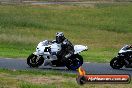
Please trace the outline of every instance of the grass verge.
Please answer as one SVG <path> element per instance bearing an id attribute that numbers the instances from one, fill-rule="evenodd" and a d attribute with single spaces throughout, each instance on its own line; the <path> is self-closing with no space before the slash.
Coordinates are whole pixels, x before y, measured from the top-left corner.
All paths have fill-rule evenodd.
<path id="1" fill-rule="evenodd" d="M 66 37 L 74 44 L 79 44 L 86 45 L 90 48 L 89 49 L 88 51 L 81 54 L 82 55 L 83 55 L 85 61 L 94 62 L 109 62 L 111 58 L 115 56 L 120 48 L 125 44 L 131 44 L 132 40 L 131 41 L 132 35 L 132 29 L 131 22 L 132 14 L 131 10 L 132 8 L 132 4 L 130 3 L 125 4 L 121 4 L 117 3 L 119 4 L 95 4 L 94 6 L 90 7 L 85 6 L 81 5 L 33 5 L 35 6 L 29 5 L 0 5 L 0 57 L 27 58 L 30 53 L 34 52 L 37 44 L 38 43 L 43 40 L 47 39 L 51 40 L 55 39 L 55 33 L 59 31 L 60 31 L 64 32 Z"/>
<path id="2" fill-rule="evenodd" d="M 55 72 L 52 72 L 52 74 L 50 72 L 46 72 L 46 76 L 44 71 L 44 75 L 43 72 L 39 73 L 38 71 L 16 71 L 6 70 L 0 69 L 0 87 L 3 88 L 74 88 L 72 87 L 77 88 L 119 88 L 117 87 L 124 88 L 131 88 L 132 84 L 132 83 L 128 84 L 86 84 L 82 86 L 77 84 L 76 79 L 77 75 L 76 74 L 67 76 L 62 75 L 58 74 L 57 76 L 57 74 L 53 74 Z"/>

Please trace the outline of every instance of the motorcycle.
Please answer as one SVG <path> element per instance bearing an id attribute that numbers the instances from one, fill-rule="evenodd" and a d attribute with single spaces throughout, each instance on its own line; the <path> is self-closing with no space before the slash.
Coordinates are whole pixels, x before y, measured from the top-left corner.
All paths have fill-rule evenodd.
<path id="1" fill-rule="evenodd" d="M 132 54 L 131 56 L 132 50 L 129 48 L 128 47 L 130 46 L 126 45 L 122 47 L 118 53 L 118 56 L 114 57 L 110 62 L 110 66 L 114 69 L 119 69 L 123 67 L 124 66 L 127 68 L 132 68 Z"/>
<path id="2" fill-rule="evenodd" d="M 74 45 L 74 54 L 72 55 L 68 58 L 67 58 L 65 62 L 63 62 L 59 60 L 58 59 L 56 55 L 57 52 L 61 50 L 61 45 L 56 43 L 55 41 L 51 41 L 53 42 L 46 40 L 41 42 L 40 42 L 37 47 L 36 50 L 37 51 L 29 55 L 29 57 L 27 59 L 27 64 L 31 67 L 38 67 L 42 65 L 44 62 L 44 66 L 45 66 L 49 65 L 54 67 L 54 66 L 56 67 L 65 66 L 69 69 L 71 70 L 75 70 L 79 68 L 83 63 L 83 57 L 80 55 L 79 54 L 80 52 L 88 50 L 87 46 L 81 45 Z"/>

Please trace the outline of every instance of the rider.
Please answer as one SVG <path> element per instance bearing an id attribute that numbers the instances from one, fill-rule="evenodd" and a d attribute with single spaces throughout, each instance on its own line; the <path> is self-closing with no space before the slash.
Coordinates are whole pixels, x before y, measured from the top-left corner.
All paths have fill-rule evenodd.
<path id="1" fill-rule="evenodd" d="M 69 39 L 66 39 L 63 32 L 57 32 L 56 35 L 56 43 L 61 45 L 61 50 L 58 52 L 57 53 L 58 60 L 63 61 L 61 62 L 66 62 L 66 59 L 73 55 L 74 53 L 74 47 L 70 41 L 67 40 Z"/>
<path id="2" fill-rule="evenodd" d="M 126 49 L 131 51 L 126 52 L 125 55 L 130 56 L 130 60 L 132 60 L 132 45 L 129 45 Z"/>
<path id="3" fill-rule="evenodd" d="M 132 49 L 132 45 L 129 45 L 127 49 Z"/>
<path id="4" fill-rule="evenodd" d="M 129 53 L 131 54 L 129 55 L 132 55 L 132 49 L 132 45 L 129 45 L 128 48 L 129 49 L 131 50 Z"/>

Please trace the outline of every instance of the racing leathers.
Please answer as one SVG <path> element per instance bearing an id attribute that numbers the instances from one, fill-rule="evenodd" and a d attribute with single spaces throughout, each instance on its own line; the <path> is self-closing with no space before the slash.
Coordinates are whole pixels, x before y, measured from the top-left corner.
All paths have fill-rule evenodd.
<path id="1" fill-rule="evenodd" d="M 62 62 L 63 64 L 65 62 L 66 64 L 66 60 L 74 54 L 74 47 L 70 41 L 67 40 L 69 39 L 64 39 L 64 40 L 61 44 L 60 42 L 61 46 L 61 50 L 58 52 L 57 53 L 58 61 Z"/>

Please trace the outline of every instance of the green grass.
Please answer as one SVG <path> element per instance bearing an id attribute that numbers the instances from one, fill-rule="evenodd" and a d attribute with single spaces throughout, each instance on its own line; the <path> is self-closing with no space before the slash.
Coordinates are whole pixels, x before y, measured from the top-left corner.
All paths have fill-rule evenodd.
<path id="1" fill-rule="evenodd" d="M 75 85 L 77 75 L 72 73 L 68 73 L 55 71 L 48 70 L 42 71 L 36 69 L 32 70 L 14 70 L 0 69 L 0 88 L 44 88 L 46 87 L 51 88 L 55 88 L 59 86 L 60 87 L 64 85 L 66 86 L 65 88 L 68 86 L 69 87 L 71 86 L 66 84 L 70 82 L 73 82 L 69 84 L 73 85 L 73 84 Z"/>
<path id="2" fill-rule="evenodd" d="M 70 77 L 75 78 L 76 76 L 76 74 L 72 73 L 68 73 L 59 71 L 51 70 L 42 70 L 44 71 L 35 69 L 31 70 L 17 70 L 13 71 L 15 70 L 0 69 L 0 73 L 1 72 L 13 75 L 22 75 L 20 74 L 27 75 L 36 75 L 49 76 L 53 76 L 51 75 L 58 76 L 62 76 L 66 78 L 66 77 Z"/>
<path id="3" fill-rule="evenodd" d="M 58 84 L 46 85 L 37 85 L 33 84 L 23 83 L 20 85 L 20 88 L 48 88 L 46 87 L 51 88 L 118 88 L 118 87 L 122 88 L 126 87 L 124 88 L 130 88 L 132 84 L 86 84 L 82 86 L 79 85 L 74 82 L 68 82 L 60 84 L 56 85 Z"/>
<path id="4" fill-rule="evenodd" d="M 112 1 L 110 0 L 28 0 L 29 1 L 45 1 L 54 2 L 65 1 L 65 2 L 70 1 L 74 1 L 78 2 L 79 1 Z M 23 0 L 23 1 L 27 1 L 27 0 Z"/>
<path id="5" fill-rule="evenodd" d="M 129 4 L 95 4 L 94 6 L 90 7 L 79 5 L 42 5 L 38 6 L 24 5 L 0 5 L 0 57 L 27 58 L 30 53 L 34 52 L 37 44 L 41 41 L 47 39 L 51 40 L 55 39 L 55 33 L 59 31 L 60 31 L 64 32 L 66 37 L 74 44 L 79 44 L 86 45 L 90 48 L 89 49 L 88 51 L 81 54 L 82 55 L 83 55 L 85 61 L 94 62 L 109 62 L 111 58 L 115 56 L 120 48 L 125 44 L 131 44 L 132 42 L 131 37 L 132 39 L 132 13 L 131 8 L 132 10 L 132 4 L 128 3 Z"/>
<path id="6" fill-rule="evenodd" d="M 63 31 L 68 38 L 75 44 L 80 44 L 89 46 L 89 51 L 81 53 L 85 61 L 96 62 L 109 62 L 110 59 L 116 55 L 119 49 L 125 44 L 131 44 L 132 42 L 131 37 L 132 39 L 132 29 L 131 22 L 132 14 L 131 10 L 132 8 L 132 4 L 130 3 L 128 4 L 97 4 L 90 7 L 79 5 L 45 5 L 41 6 L 21 5 L 0 5 L 0 57 L 26 58 L 31 53 L 35 50 L 37 44 L 41 41 L 46 39 L 53 40 L 57 31 Z M 83 86 L 79 86 L 76 82 L 76 74 L 65 73 L 61 72 L 53 71 L 41 71 L 37 70 L 23 71 L 15 71 L 0 69 L 0 88 L 74 88 L 119 88 L 117 87 L 124 88 L 131 88 L 132 83 L 128 84 L 99 84 L 95 85 L 91 84 L 87 84 Z M 45 80 L 43 85 L 43 83 L 33 83 L 32 80 L 42 77 L 49 77 L 49 79 L 54 81 L 53 83 L 49 83 L 45 84 Z M 52 76 L 62 78 L 66 81 L 60 81 L 55 78 L 53 80 Z"/>
<path id="7" fill-rule="evenodd" d="M 94 1 L 106 1 L 113 2 L 111 1 L 120 2 L 128 2 L 132 1 L 132 0 L 22 0 L 25 1 L 43 1 L 56 2 L 62 2 L 60 1 L 65 2 L 70 1 L 81 2 Z"/>
<path id="8" fill-rule="evenodd" d="M 0 69 L 0 88 L 119 88 L 117 87 L 124 88 L 131 88 L 132 84 L 132 82 L 129 84 L 88 84 L 82 85 L 82 86 L 77 84 L 76 80 L 77 74 L 74 74 L 74 78 L 73 75 L 65 76 L 60 74 L 56 75 L 58 74 L 53 74 L 54 72 L 53 73 L 52 71 L 52 75 L 49 71 L 45 73 L 44 71 L 40 73 L 39 72 L 34 70 L 35 71 L 17 71 L 17 70 L 15 71 Z M 69 74 L 68 72 L 67 74 Z"/>

